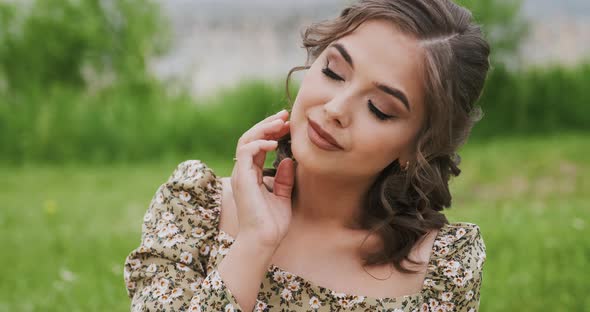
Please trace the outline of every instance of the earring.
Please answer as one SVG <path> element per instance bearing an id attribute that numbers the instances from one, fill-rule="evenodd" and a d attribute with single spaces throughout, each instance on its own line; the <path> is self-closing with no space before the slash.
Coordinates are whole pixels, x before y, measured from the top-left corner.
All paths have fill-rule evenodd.
<path id="1" fill-rule="evenodd" d="M 405 166 L 401 168 L 405 171 L 407 171 L 409 167 L 409 161 L 406 161 Z"/>

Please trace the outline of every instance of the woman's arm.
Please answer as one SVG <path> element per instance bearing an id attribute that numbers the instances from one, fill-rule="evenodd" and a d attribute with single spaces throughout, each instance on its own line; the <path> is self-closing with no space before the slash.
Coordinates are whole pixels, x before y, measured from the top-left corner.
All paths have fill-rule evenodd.
<path id="1" fill-rule="evenodd" d="M 271 190 L 266 185 L 262 174 L 266 152 L 276 149 L 277 143 L 274 139 L 282 137 L 290 130 L 288 121 L 283 120 L 289 115 L 285 109 L 278 113 L 264 119 L 245 132 L 240 138 L 236 149 L 237 161 L 234 166 L 231 177 L 232 193 L 237 211 L 239 230 L 236 240 L 226 256 L 219 265 L 220 274 L 226 283 L 242 306 L 250 310 L 254 307 L 261 282 L 264 277 L 270 263 L 271 258 L 287 231 L 291 219 L 292 203 L 291 197 L 294 184 L 294 163 L 292 159 L 283 159 L 278 165 L 276 173 Z"/>
<path id="2" fill-rule="evenodd" d="M 269 266 L 274 251 L 258 244 L 254 238 L 242 237 L 238 235 L 218 267 L 219 273 L 226 286 L 230 289 L 240 306 L 246 311 L 252 311 L 256 304 L 256 301 L 260 286 L 256 287 L 254 285 L 261 285 Z"/>
<path id="3" fill-rule="evenodd" d="M 212 222 L 219 212 L 214 199 L 210 196 L 212 183 L 215 179 L 214 173 L 200 161 L 185 161 L 178 166 L 167 182 L 160 187 L 153 198 L 145 215 L 142 230 L 142 241 L 139 247 L 130 253 L 125 262 L 125 279 L 129 296 L 132 300 L 132 311 L 251 311 L 255 304 L 260 285 L 270 262 L 272 252 L 256 244 L 245 235 L 238 235 L 219 267 L 207 273 L 206 269 L 210 250 L 216 245 L 215 236 L 217 223 Z"/>
<path id="4" fill-rule="evenodd" d="M 237 207 L 240 231 L 237 236 L 235 244 L 218 267 L 206 274 L 209 249 L 217 243 L 213 240 L 219 223 L 211 221 L 220 216 L 220 203 L 206 192 L 211 191 L 211 182 L 218 188 L 216 177 L 212 170 L 198 160 L 186 161 L 180 164 L 166 183 L 159 188 L 144 218 L 142 245 L 128 256 L 126 263 L 125 274 L 129 295 L 133 300 L 132 308 L 142 310 L 180 310 L 193 309 L 205 311 L 227 311 L 242 310 L 241 304 L 250 311 L 254 307 L 261 282 L 264 277 L 272 255 L 286 233 L 291 215 L 291 195 L 294 182 L 294 161 L 284 158 L 278 166 L 272 194 L 263 183 L 262 170 L 266 152 L 277 148 L 277 139 L 289 132 L 288 112 L 284 110 L 259 122 L 240 137 L 236 151 L 237 161 L 232 172 L 232 187 Z"/>

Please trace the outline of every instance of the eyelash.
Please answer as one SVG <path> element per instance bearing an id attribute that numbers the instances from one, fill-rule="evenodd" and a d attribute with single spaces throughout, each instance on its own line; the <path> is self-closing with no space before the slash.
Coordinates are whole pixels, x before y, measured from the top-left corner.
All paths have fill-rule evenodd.
<path id="1" fill-rule="evenodd" d="M 383 113 L 374 106 L 372 101 L 370 99 L 368 102 L 368 106 L 371 111 L 378 119 L 382 120 L 386 120 L 394 118 L 394 116 L 391 116 Z M 328 67 L 329 63 L 328 59 L 327 62 L 324 68 L 322 68 L 322 73 L 331 79 L 338 81 L 344 81 L 344 79 L 338 75 Z"/>

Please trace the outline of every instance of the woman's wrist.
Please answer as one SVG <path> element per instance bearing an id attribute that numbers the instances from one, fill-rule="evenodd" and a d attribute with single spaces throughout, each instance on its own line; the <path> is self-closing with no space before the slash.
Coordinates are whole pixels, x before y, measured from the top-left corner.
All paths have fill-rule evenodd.
<path id="1" fill-rule="evenodd" d="M 219 264 L 217 269 L 223 282 L 236 299 L 241 308 L 246 311 L 250 311 L 254 308 L 260 286 L 265 276 L 274 253 L 275 249 L 258 243 L 254 237 L 244 235 L 236 237 L 228 252 Z"/>
<path id="2" fill-rule="evenodd" d="M 272 240 L 266 240 L 256 233 L 254 232 L 239 231 L 236 236 L 236 241 L 240 241 L 241 244 L 249 246 L 249 249 L 256 250 L 256 251 L 264 254 L 268 254 L 272 255 L 279 245 L 280 241 Z"/>

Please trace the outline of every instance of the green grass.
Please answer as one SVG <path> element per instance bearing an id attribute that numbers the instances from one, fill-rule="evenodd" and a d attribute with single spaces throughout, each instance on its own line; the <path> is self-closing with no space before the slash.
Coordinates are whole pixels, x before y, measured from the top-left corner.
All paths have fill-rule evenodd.
<path id="1" fill-rule="evenodd" d="M 590 303 L 587 293 L 590 283 L 585 274 L 590 258 L 590 209 L 589 164 L 585 160 L 590 152 L 590 135 L 563 135 L 543 138 L 518 138 L 480 143 L 473 141 L 461 152 L 463 174 L 451 183 L 454 196 L 454 207 L 448 211 L 449 220 L 474 222 L 480 225 L 487 249 L 480 311 L 583 311 Z M 0 311 L 129 311 L 129 301 L 126 297 L 122 274 L 124 258 L 139 242 L 142 217 L 155 191 L 183 158 L 162 163 L 97 167 L 64 166 L 54 167 L 31 166 L 19 168 L 0 168 L 0 242 L 3 247 L 0 265 Z M 231 154 L 221 159 L 202 155 L 193 157 L 203 160 L 220 175 L 227 176 L 231 171 Z"/>

